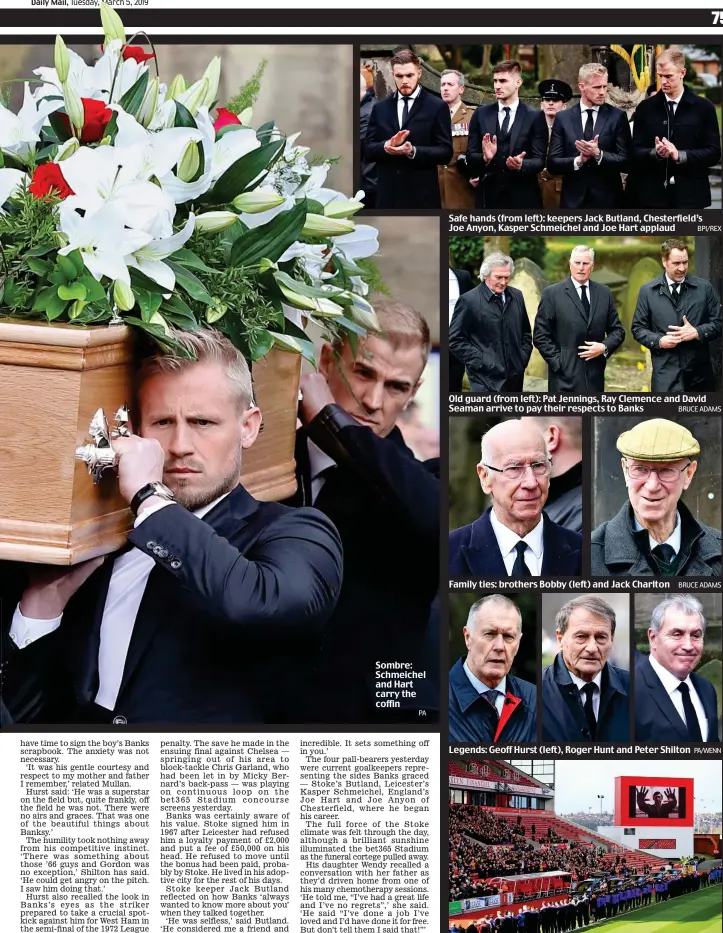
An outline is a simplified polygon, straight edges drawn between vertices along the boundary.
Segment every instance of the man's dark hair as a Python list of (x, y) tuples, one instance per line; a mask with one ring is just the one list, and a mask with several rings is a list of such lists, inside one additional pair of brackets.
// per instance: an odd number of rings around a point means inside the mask
[(416, 66), (420, 66), (420, 60), (411, 49), (401, 49), (392, 56), (390, 60), (390, 64), (392, 68), (396, 65), (402, 65), (413, 64)]
[(684, 240), (672, 238), (663, 242), (661, 249), (662, 258), (667, 259), (673, 249), (682, 250), (688, 252), (688, 247)]
[(498, 73), (507, 72), (517, 72), (521, 75), (521, 66), (519, 62), (511, 60), (504, 60), (493, 67), (493, 75)]

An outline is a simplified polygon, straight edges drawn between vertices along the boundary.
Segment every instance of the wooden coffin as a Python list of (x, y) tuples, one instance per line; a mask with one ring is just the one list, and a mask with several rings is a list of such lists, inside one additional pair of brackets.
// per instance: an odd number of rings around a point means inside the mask
[[(132, 523), (130, 513), (118, 491), (117, 480), (111, 470), (95, 485), (84, 463), (75, 459), (76, 448), (89, 442), (88, 427), (94, 412), (102, 406), (110, 419), (120, 405), (131, 403), (134, 344), (133, 330), (124, 326), (82, 327), (58, 324), (34, 324), (7, 320), (0, 323), (0, 559), (68, 566), (122, 548)], [(300, 357), (276, 349), (253, 367), (256, 396), (264, 416), (264, 428), (252, 450), (244, 452), (242, 483), (256, 498), (276, 501), (292, 494), (296, 488), (294, 450)]]

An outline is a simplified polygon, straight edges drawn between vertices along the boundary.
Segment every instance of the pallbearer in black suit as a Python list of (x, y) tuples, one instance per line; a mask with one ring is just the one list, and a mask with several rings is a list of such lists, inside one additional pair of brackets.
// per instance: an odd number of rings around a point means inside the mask
[(449, 545), (450, 579), (460, 579), (579, 575), (581, 571), (582, 536), (555, 524), (542, 511), (548, 496), (551, 461), (544, 437), (538, 427), (528, 419), (501, 422), (482, 435), (481, 462), (476, 466), (481, 488), (492, 500), (493, 506), (475, 521), (450, 533)]
[(448, 164), (454, 155), (449, 110), (445, 102), (424, 90), (419, 83), (422, 72), (419, 58), (410, 50), (404, 48), (390, 59), (397, 90), (396, 94), (374, 104), (363, 144), (363, 155), (367, 160), (378, 164), (377, 208), (413, 209), (418, 208), (441, 208), (441, 203), (437, 166)]
[(582, 65), (579, 72), (580, 103), (557, 115), (551, 134), (547, 168), (555, 175), (563, 175), (560, 207), (571, 209), (585, 208), (612, 209), (623, 204), (623, 190), (621, 172), (627, 172), (630, 155), (631, 139), (628, 119), (623, 111), (605, 102), (608, 85), (607, 69), (596, 63)]
[(504, 61), (494, 67), (493, 75), (496, 103), (478, 107), (471, 119), (467, 152), (467, 164), (471, 176), (479, 175), (476, 205), (487, 208), (533, 209), (543, 207), (537, 176), (544, 166), (548, 135), (544, 114), (530, 107), (519, 99), (519, 89), (522, 83), (520, 64), (514, 61)]
[(662, 600), (653, 609), (648, 633), (650, 656), (638, 652), (635, 669), (635, 741), (662, 743), (683, 741), (714, 743), (718, 741), (718, 723), (716, 691), (712, 683), (694, 672), (702, 657), (706, 627), (702, 604), (693, 596), (676, 594)]
[(573, 248), (570, 257), (570, 277), (543, 290), (535, 322), (533, 342), (549, 366), (548, 392), (572, 394), (604, 391), (604, 379), (607, 357), (624, 342), (624, 331), (616, 309), (611, 291), (608, 287), (591, 281), (590, 276), (594, 268), (594, 249), (582, 245)]
[(630, 204), (643, 208), (704, 208), (712, 204), (708, 170), (719, 162), (721, 157), (721, 138), (714, 104), (684, 86), (683, 80), (686, 73), (684, 54), (676, 49), (668, 49), (657, 58), (656, 69), (661, 91), (639, 103), (635, 111), (633, 137), (633, 159), (627, 184)]
[(515, 264), (509, 256), (496, 252), (485, 258), (480, 269), (480, 276), (483, 280), (476, 288), (461, 295), (456, 304), (450, 325), (449, 348), (454, 357), (464, 364), (468, 376), (471, 392), (519, 392), (523, 390), (524, 373), (532, 351), (531, 330), (522, 292), (508, 285)]

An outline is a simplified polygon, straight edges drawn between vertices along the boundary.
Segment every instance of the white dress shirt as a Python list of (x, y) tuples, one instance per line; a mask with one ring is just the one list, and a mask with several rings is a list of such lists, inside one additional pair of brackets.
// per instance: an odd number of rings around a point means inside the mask
[[(588, 116), (588, 115), (585, 111), (589, 109), (593, 111), (592, 117), (593, 123), (593, 135), (594, 132), (599, 112), (599, 106), (585, 107), (582, 102), (580, 104), (583, 129), (583, 134), (584, 132)], [(580, 169), (582, 165), (581, 157), (578, 155), (573, 161), (574, 170)], [(598, 165), (602, 160), (602, 151), (596, 159)]]
[(594, 715), (596, 721), (599, 720), (599, 715), (601, 688), (602, 669), (596, 674), (592, 681), (584, 681), (568, 669), (568, 672), (572, 681), (578, 689), (580, 693), (580, 701), (583, 706), (585, 705), (585, 696), (582, 692), (583, 688), (587, 683), (591, 683), (595, 684), (597, 689), (593, 692), (592, 701)]
[(509, 131), (511, 129), (516, 117), (516, 113), (519, 105), (519, 97), (513, 104), (504, 104), (500, 102), (498, 105), (498, 127), (501, 128), (505, 118), (505, 112), (504, 107), (509, 107), (510, 112), (509, 119)]
[(325, 482), (326, 478), (323, 474), (327, 469), (337, 466), (336, 462), (316, 445), (313, 441), (307, 440), (308, 448), (311, 482), (312, 504), (315, 502)]
[(482, 694), (494, 689), (499, 692), (495, 699), (495, 709), (500, 716), (504, 705), (504, 700), (506, 692), (506, 675), (495, 688), (489, 687), (476, 677), (469, 668), (466, 659), (463, 666), (463, 668), (471, 684), (478, 693)]
[[(649, 543), (651, 552), (657, 546), (662, 543), (670, 545), (673, 549), (676, 555), (677, 555), (681, 548), (682, 534), (680, 514), (676, 512), (676, 524), (672, 533), (665, 542), (659, 542), (649, 534)], [(634, 513), (634, 524), (637, 531), (644, 530)]]
[[(399, 127), (401, 130), (403, 122), (404, 97), (401, 93), (397, 93), (397, 110)], [(418, 85), (414, 92), (407, 97), (408, 103), (408, 114), (410, 114), (421, 90), (421, 86)]]
[(689, 695), (695, 712), (697, 716), (703, 743), (708, 741), (708, 724), (704, 708), (689, 675), (682, 681), (662, 665), (650, 654), (649, 659), (651, 666), (659, 678), (664, 689), (668, 694), (683, 722), (688, 726), (685, 716), (683, 704), (683, 698), (678, 688), (681, 683), (686, 683), (689, 689)]
[(537, 525), (524, 538), (520, 538), (516, 533), (500, 522), (493, 508), (490, 514), (490, 520), (505, 566), (507, 574), (511, 575), (517, 555), (516, 546), (520, 540), (524, 541), (528, 546), (524, 554), (524, 560), (532, 576), (540, 576), (543, 558), (543, 520), (541, 516)]
[(680, 282), (675, 282), (668, 277), (667, 273), (665, 273), (665, 278), (666, 282), (672, 297), (673, 293), (673, 285), (678, 286), (678, 298), (680, 298), (682, 294), (682, 285), (685, 279)]
[[(133, 546), (129, 551), (115, 559), (102, 616), (98, 661), (99, 673), (99, 688), (95, 698), (95, 703), (112, 711), (116, 704), (134, 625), (149, 576), (156, 563), (153, 557)], [(62, 615), (54, 619), (44, 620), (31, 619), (23, 616), (18, 605), (15, 611), (11, 625), (10, 638), (22, 649), (39, 638), (52, 632), (61, 625)], [(148, 507), (135, 519), (134, 528), (138, 526), (154, 512), (174, 504), (168, 501)], [(228, 493), (193, 513), (200, 519), (225, 497)]]
[(449, 296), (449, 322), (451, 322), (455, 306), (460, 294), (459, 284), (456, 276), (450, 267), (449, 272), (449, 280), (448, 284)]
[[(576, 290), (578, 298), (582, 301), (582, 284), (578, 282), (571, 276), (571, 280)], [(590, 301), (591, 294), (590, 289), (590, 279), (585, 284), (588, 301)]]

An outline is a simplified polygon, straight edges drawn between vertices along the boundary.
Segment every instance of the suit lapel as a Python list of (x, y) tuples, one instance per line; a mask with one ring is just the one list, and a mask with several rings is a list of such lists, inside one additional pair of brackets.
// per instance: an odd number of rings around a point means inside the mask
[(424, 90), (420, 89), (419, 94), (409, 110), (407, 120), (402, 124), (402, 129), (406, 129), (419, 115), (424, 107), (426, 94)]
[(101, 629), (104, 608), (115, 560), (126, 548), (106, 561), (104, 566), (96, 572), (96, 580), (91, 579), (89, 586), (95, 587), (93, 593), (88, 595), (88, 603), (93, 609), (88, 622), (80, 626), (77, 635), (79, 670), (75, 683), (76, 696), (80, 704), (88, 704), (94, 702), (99, 686), (99, 653)]
[(580, 104), (576, 104), (570, 111), (570, 117), (573, 129), (575, 140), (581, 140), (583, 136), (583, 131), (582, 110)]
[(525, 119), (526, 118), (527, 108), (522, 102), (519, 101), (514, 120), (510, 132), (510, 147), (509, 151), (511, 155), (514, 153), (515, 145)]
[(478, 519), (473, 523), (469, 546), (462, 546), (462, 557), (470, 572), (470, 576), (475, 578), (486, 577), (504, 578), (508, 576), (495, 534), (492, 528), (488, 510)]
[(638, 667), (642, 672), (644, 680), (650, 689), (650, 696), (675, 731), (683, 741), (688, 741), (688, 732), (685, 724), (679, 715), (672, 701), (652, 667), (648, 658)]
[(483, 135), (488, 134), (492, 137), (497, 136), (499, 132), (498, 113), (498, 104), (494, 104), (488, 106), (488, 107), (483, 120)]
[(578, 295), (577, 290), (569, 278), (565, 285), (566, 292), (587, 325), (588, 322), (588, 316)]
[(588, 281), (590, 308), (590, 318), (588, 324), (591, 328), (597, 309), (598, 310), (600, 302), (600, 289), (590, 280)]
[(599, 107), (597, 118), (594, 129), (594, 136), (601, 136), (611, 116), (611, 110), (610, 105), (604, 104)]
[(543, 561), (541, 571), (543, 577), (559, 575), (572, 576), (575, 572), (578, 560), (575, 552), (569, 547), (564, 537), (558, 530), (557, 526), (543, 513)]
[[(171, 579), (164, 568), (155, 566), (150, 573), (138, 611), (132, 633), (118, 695), (119, 700), (135, 669), (145, 653), (159, 625), (167, 619), (169, 610), (169, 585), (178, 587), (177, 583)], [(258, 504), (240, 484), (209, 512), (201, 520), (210, 525), (219, 536), (229, 539), (243, 527), (244, 520), (257, 510)]]

